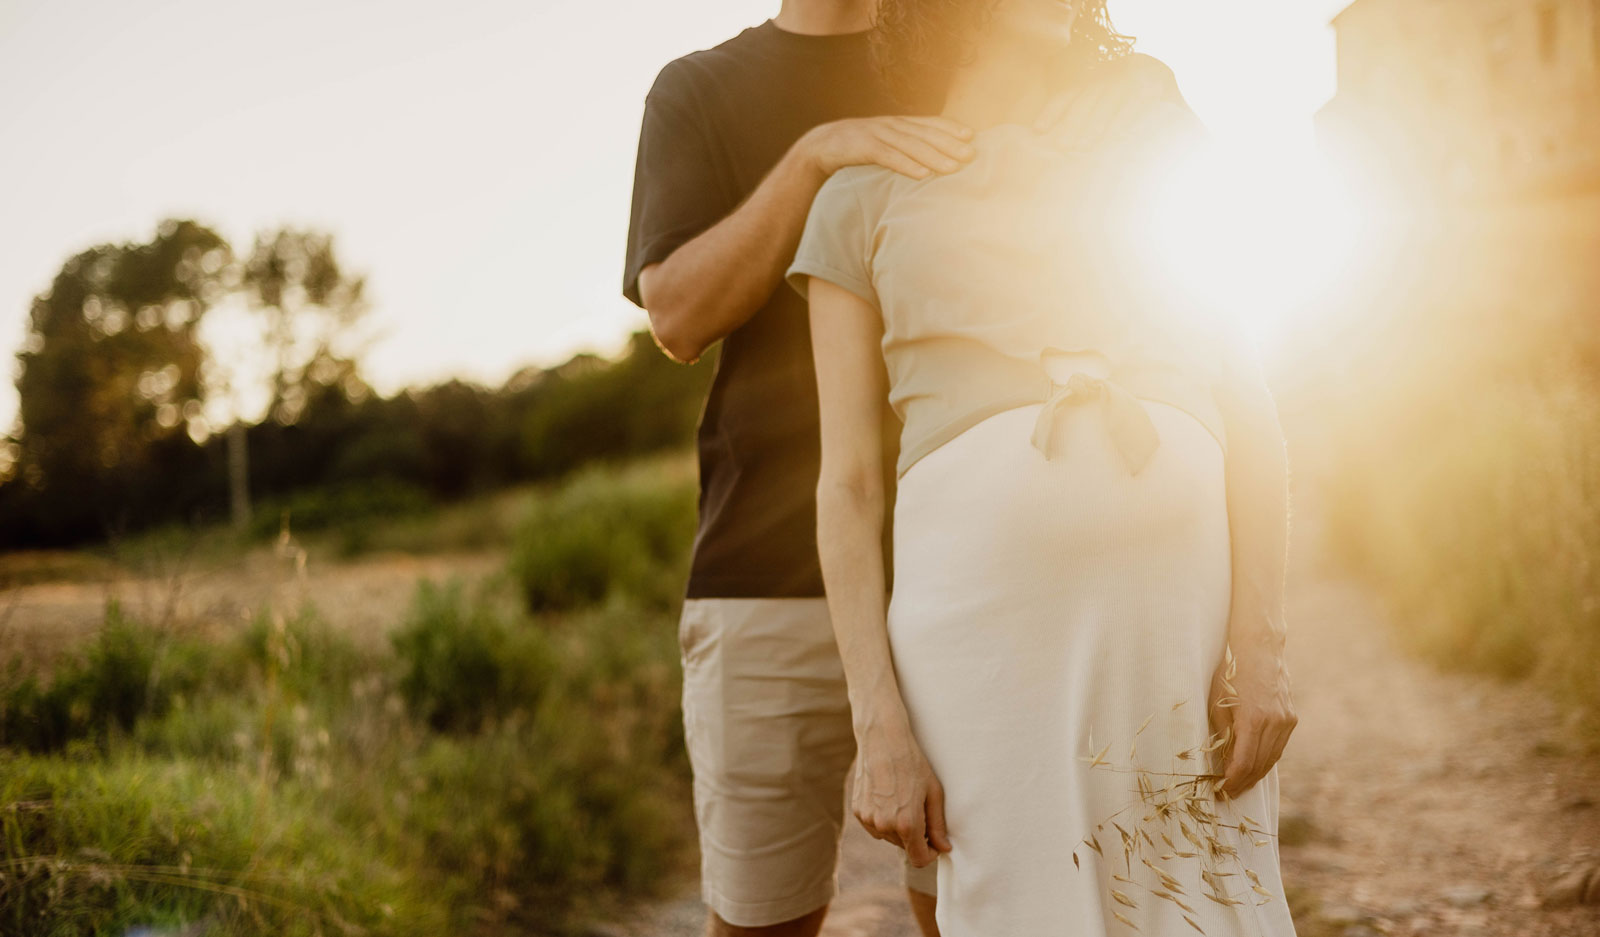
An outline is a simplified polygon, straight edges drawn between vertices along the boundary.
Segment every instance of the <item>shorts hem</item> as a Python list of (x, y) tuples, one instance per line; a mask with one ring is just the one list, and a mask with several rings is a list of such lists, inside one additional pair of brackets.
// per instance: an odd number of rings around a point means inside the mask
[(702, 887), (702, 901), (725, 922), (736, 927), (767, 927), (787, 922), (804, 916), (830, 903), (837, 893), (837, 883), (831, 880), (804, 892), (779, 900), (759, 902), (743, 902), (721, 895), (708, 885)]

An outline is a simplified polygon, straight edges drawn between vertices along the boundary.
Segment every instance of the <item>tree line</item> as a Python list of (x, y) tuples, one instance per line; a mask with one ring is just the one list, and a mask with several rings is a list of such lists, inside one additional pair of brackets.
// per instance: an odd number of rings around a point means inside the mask
[[(232, 522), (246, 528), (259, 501), (321, 486), (386, 486), (445, 501), (521, 481), (552, 477), (590, 460), (622, 457), (690, 443), (715, 357), (687, 367), (664, 357), (647, 331), (637, 331), (617, 360), (581, 353), (553, 368), (524, 367), (496, 389), (457, 379), (380, 397), (361, 374), (367, 316), (366, 280), (341, 266), (330, 234), (286, 227), (257, 234), (249, 251), (236, 251), (219, 233), (195, 221), (168, 219), (148, 242), (99, 244), (66, 260), (48, 288), (32, 300), (16, 373), (19, 415), (0, 452), (0, 549), (63, 547), (106, 539), (160, 524)], [(208, 320), (233, 316), (233, 336), (248, 335), (230, 357), (204, 340)], [(264, 413), (248, 420), (242, 413), (250, 391), (267, 397)]]

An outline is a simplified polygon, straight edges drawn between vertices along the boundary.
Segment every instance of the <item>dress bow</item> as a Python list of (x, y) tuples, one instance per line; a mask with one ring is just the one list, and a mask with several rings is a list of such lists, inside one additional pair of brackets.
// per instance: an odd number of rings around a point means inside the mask
[(1101, 399), (1107, 427), (1130, 473), (1136, 475), (1148, 463), (1159, 443), (1159, 435), (1151, 419), (1136, 397), (1118, 383), (1083, 372), (1074, 372), (1063, 384), (1051, 377), (1051, 391), (1039, 413), (1031, 439), (1033, 445), (1049, 459), (1051, 455), (1050, 444), (1058, 408), (1067, 402), (1087, 402), (1094, 399)]

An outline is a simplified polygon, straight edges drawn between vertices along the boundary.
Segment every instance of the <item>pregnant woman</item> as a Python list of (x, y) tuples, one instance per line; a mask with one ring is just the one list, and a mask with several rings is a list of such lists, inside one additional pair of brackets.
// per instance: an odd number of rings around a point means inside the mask
[[(1100, 63), (1127, 52), (1128, 42), (1107, 25), (1103, 0), (881, 0), (872, 38), (890, 84), (913, 91), (941, 83), (945, 115), (975, 128), (971, 163), (952, 173), (913, 179), (867, 165), (840, 170), (818, 192), (788, 280), (808, 298), (822, 421), (817, 536), (830, 612), (845, 664), (859, 751), (853, 810), (871, 833), (903, 847), (913, 866), (937, 861), (937, 922), (943, 937), (1129, 934), (1294, 935), (1277, 861), (1278, 758), (1295, 724), (1282, 655), (1288, 475), (1277, 413), (1250, 346), (1227, 317), (1194, 305), (1138, 248), (1155, 169), (1196, 139), (1197, 124), (1175, 91), (1115, 142), (1081, 153), (1032, 128), (1039, 106), (1063, 81), (1089, 80)], [(885, 495), (878, 420), (884, 395), (904, 422), (896, 471), (892, 597), (878, 548)]]

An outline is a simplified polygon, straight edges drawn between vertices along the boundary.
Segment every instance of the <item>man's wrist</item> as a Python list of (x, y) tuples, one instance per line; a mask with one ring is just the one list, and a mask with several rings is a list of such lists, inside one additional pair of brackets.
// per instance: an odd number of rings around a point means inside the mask
[(782, 159), (789, 164), (791, 169), (817, 188), (825, 182), (829, 174), (823, 167), (818, 148), (818, 127), (814, 127), (807, 131), (791, 146)]

